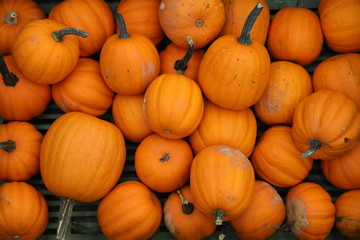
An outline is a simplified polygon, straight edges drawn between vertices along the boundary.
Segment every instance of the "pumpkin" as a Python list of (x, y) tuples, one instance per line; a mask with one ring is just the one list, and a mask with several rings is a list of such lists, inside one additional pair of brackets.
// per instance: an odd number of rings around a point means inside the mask
[(51, 90), (49, 85), (35, 83), (27, 79), (16, 66), (12, 55), (8, 55), (4, 57), (0, 54), (0, 72), (1, 74), (0, 81), (3, 82), (0, 86), (0, 118), (10, 121), (16, 120), (19, 121), (27, 121), (42, 114), (46, 109), (51, 99)]
[(359, 140), (355, 147), (351, 150), (343, 154), (330, 161), (321, 161), (321, 168), (322, 172), (328, 181), (335, 186), (339, 188), (348, 190), (353, 189), (360, 188), (360, 173), (359, 175), (360, 169), (360, 142)]
[(336, 91), (341, 92), (353, 100), (360, 110), (360, 53), (345, 53), (343, 54), (337, 54), (320, 62), (315, 69), (312, 76), (313, 85), (315, 91), (327, 89)]
[(95, 116), (99, 116), (105, 114), (112, 104), (114, 93), (107, 85), (102, 77), (100, 69), (100, 65), (98, 61), (90, 58), (80, 58), (77, 63), (73, 71), (60, 82), (52, 85), (52, 96), (54, 101), (60, 108), (63, 112), (80, 111)]
[(171, 193), (167, 198), (164, 204), (163, 210), (164, 220), (165, 225), (167, 229), (174, 238), (178, 240), (197, 240), (202, 239), (212, 234), (216, 230), (216, 225), (212, 218), (208, 217), (203, 214), (195, 207), (194, 207), (192, 194), (189, 185), (185, 185), (176, 191)]
[(183, 139), (170, 139), (162, 137), (156, 133), (146, 137), (141, 141), (136, 150), (134, 159), (135, 163), (135, 168), (137, 175), (141, 181), (151, 189), (158, 192), (171, 192), (181, 187), (189, 180), (191, 164), (192, 164), (193, 158), (192, 150), (189, 144)]
[(15, 181), (9, 182), (0, 185), (0, 239), (17, 239), (36, 240), (42, 235), (46, 228), (49, 220), (47, 203), (42, 194), (31, 185), (25, 182), (18, 182)]
[(336, 51), (341, 53), (352, 52), (356, 52), (360, 51), (360, 17), (359, 13), (360, 9), (360, 2), (356, 0), (320, 0), (318, 7), (318, 12), (320, 19), (321, 25), (327, 46)]
[(11, 54), (13, 43), (23, 26), (32, 21), (36, 19), (43, 19), (46, 17), (45, 14), (39, 6), (37, 2), (32, 0), (0, 0), (0, 14), (1, 18), (0, 25), (0, 53), (7, 55)]
[(359, 206), (360, 198), (360, 189), (354, 189), (356, 190), (351, 190), (343, 193), (336, 199), (335, 204), (336, 212), (335, 214), (336, 218), (335, 227), (341, 234), (345, 236), (349, 239), (355, 240), (360, 238), (360, 204)]
[[(122, 172), (124, 166), (126, 153), (124, 138), (120, 131), (114, 124), (85, 113), (79, 112), (70, 112), (62, 115), (53, 122), (44, 136), (40, 154), (40, 172), (44, 183), (46, 187), (51, 193), (64, 199), (62, 202), (64, 212), (61, 212), (59, 222), (67, 222), (70, 217), (72, 208), (76, 201), (85, 202), (91, 202), (96, 201), (104, 197), (116, 184)], [(68, 224), (61, 224), (58, 229), (57, 237), (62, 237), (66, 236)]]
[(323, 187), (316, 183), (310, 182), (303, 182), (291, 188), (287, 194), (285, 199), (286, 213), (286, 223), (294, 235), (300, 240), (311, 239), (325, 239), (330, 234), (335, 222), (335, 206), (330, 195)]
[(136, 33), (144, 35), (150, 39), (156, 46), (164, 39), (165, 35), (159, 21), (159, 10), (158, 12), (160, 1), (158, 0), (121, 0), (118, 4), (115, 11), (121, 13), (126, 23), (129, 34)]
[(226, 17), (225, 22), (220, 33), (220, 36), (231, 34), (238, 35), (241, 31), (244, 25), (246, 18), (249, 14), (253, 8), (259, 1), (264, 7), (253, 27), (251, 37), (252, 40), (255, 40), (263, 44), (265, 44), (270, 23), (270, 10), (268, 5), (266, 1), (264, 0), (257, 1), (257, 0), (223, 0), (225, 7), (225, 13)]
[(69, 28), (60, 23), (50, 19), (42, 19), (38, 20), (35, 20), (25, 25), (22, 30), (18, 35), (13, 45), (12, 52), (15, 63), (24, 76), (31, 81), (42, 84), (54, 84), (64, 79), (75, 67), (79, 57), (79, 43), (76, 36), (87, 37), (87, 33), (78, 29), (73, 28)]
[(285, 60), (292, 61), (301, 65), (307, 65), (315, 61), (320, 54), (323, 46), (323, 35), (319, 18), (312, 10), (299, 6), (295, 7), (285, 7), (276, 12), (270, 23), (266, 45), (269, 52), (272, 57), (277, 60)]
[(49, 12), (48, 18), (61, 23), (69, 27), (73, 27), (84, 31), (90, 35), (86, 38), (78, 38), (80, 51), (80, 56), (84, 57), (88, 57), (100, 51), (107, 38), (114, 34), (115, 30), (115, 21), (111, 10), (105, 0), (94, 0), (90, 1), (84, 0), (65, 0), (57, 3)]
[(111, 111), (114, 122), (118, 128), (119, 128), (126, 139), (132, 142), (138, 143), (142, 141), (146, 137), (155, 132), (150, 128), (146, 122), (143, 112), (143, 106), (144, 94), (129, 96), (122, 95), (116, 94), (113, 100), (112, 109)]
[(220, 0), (189, 0), (185, 2), (174, 0), (161, 0), (159, 7), (159, 16), (160, 24), (166, 35), (172, 42), (178, 46), (186, 49), (187, 45), (185, 40), (188, 36), (192, 38), (195, 44), (196, 49), (205, 47), (217, 37), (220, 32), (225, 21), (225, 10), (223, 2)]
[(115, 92), (122, 95), (136, 95), (144, 93), (146, 89), (153, 79), (158, 76), (160, 69), (160, 62), (159, 55), (155, 46), (150, 39), (140, 34), (134, 34), (129, 35), (123, 18), (119, 12), (115, 14), (119, 28), (120, 34), (115, 34), (107, 39), (102, 48), (100, 55), (100, 65), (101, 73), (107, 85)]
[(190, 187), (194, 200), (194, 205), (204, 214), (211, 217), (215, 220), (216, 225), (221, 225), (225, 221), (230, 221), (240, 216), (250, 204), (253, 196), (255, 179), (253, 167), (247, 157), (238, 150), (232, 147), (224, 145), (211, 145), (200, 151), (195, 157), (191, 166), (190, 179)]
[(308, 159), (301, 157), (301, 152), (295, 145), (292, 136), (292, 129), (288, 126), (276, 125), (278, 126), (273, 126), (267, 129), (260, 138), (256, 145), (252, 155), (251, 156), (251, 162), (257, 175), (262, 179), (277, 187), (290, 187), (300, 183), (307, 177), (313, 165), (313, 161), (310, 157)]
[(249, 15), (239, 38), (234, 35), (227, 35), (217, 38), (210, 46), (207, 50), (200, 64), (199, 71), (198, 82), (205, 96), (212, 102), (224, 108), (232, 110), (242, 110), (255, 104), (259, 99), (265, 90), (268, 80), (270, 72), (270, 57), (264, 45), (256, 41), (251, 41), (250, 34), (252, 27), (261, 11), (263, 7), (259, 2)]
[(242, 110), (231, 110), (225, 109), (212, 103), (208, 100), (204, 98), (204, 109), (203, 116), (199, 125), (195, 131), (189, 136), (189, 142), (195, 154), (199, 152), (207, 146), (224, 144), (235, 148), (239, 150), (248, 157), (250, 156), (254, 148), (257, 135), (257, 124), (255, 116), (250, 108)]
[(0, 125), (0, 180), (19, 181), (27, 181), (33, 176), (39, 173), (39, 160), (41, 144), (44, 136), (35, 127), (35, 126), (27, 122), (13, 121), (8, 123)]
[(330, 90), (321, 90), (313, 93), (302, 100), (295, 109), (292, 128), (292, 133), (295, 144), (299, 150), (303, 152), (303, 157), (316, 159), (327, 160), (333, 159), (352, 149), (356, 144), (360, 135), (360, 113), (353, 100), (341, 93)]
[(110, 240), (120, 239), (124, 240), (145, 239), (149, 239), (156, 231), (160, 225), (162, 217), (162, 207), (160, 202), (156, 195), (142, 183), (137, 181), (127, 181), (119, 184), (100, 201), (97, 211), (97, 216), (99, 224), (103, 234)]
[(312, 83), (310, 75), (305, 68), (298, 64), (287, 61), (276, 61), (271, 63), (270, 77), (266, 89), (258, 101), (254, 106), (254, 111), (258, 119), (267, 125), (284, 124), (292, 124), (294, 110), (297, 105), (304, 97), (308, 96), (313, 92)]
[(239, 239), (255, 240), (260, 239), (267, 239), (275, 233), (280, 228), (282, 224), (285, 219), (286, 210), (285, 205), (281, 197), (274, 187), (273, 187), (265, 181), (257, 180), (254, 186), (254, 193), (253, 200), (245, 211), (240, 217), (236, 218), (230, 222), (234, 229), (235, 229), (236, 235)]

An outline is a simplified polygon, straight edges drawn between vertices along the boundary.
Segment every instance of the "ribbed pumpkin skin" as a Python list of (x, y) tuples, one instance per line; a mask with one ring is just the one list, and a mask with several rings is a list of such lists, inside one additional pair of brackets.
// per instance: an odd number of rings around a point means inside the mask
[(360, 198), (360, 188), (355, 190), (351, 190), (342, 194), (337, 198), (335, 202), (336, 212), (336, 219), (335, 226), (338, 231), (349, 239), (355, 240), (360, 238), (360, 204), (359, 206)]
[(204, 104), (201, 90), (197, 83), (183, 75), (177, 74), (163, 74), (159, 76), (150, 84), (145, 93), (143, 108), (145, 119), (152, 130), (160, 135), (160, 136), (172, 139), (178, 139), (188, 136), (196, 129), (200, 122), (203, 114)]
[(0, 124), (0, 142), (5, 142), (9, 140), (15, 142), (16, 146), (14, 151), (8, 152), (2, 149), (0, 151), (0, 180), (19, 181), (27, 181), (33, 176), (39, 173), (39, 160), (41, 144), (44, 136), (30, 123), (26, 122), (13, 121), (6, 124)]
[(85, 0), (66, 0), (57, 3), (50, 11), (48, 18), (62, 23), (67, 26), (81, 29), (90, 35), (86, 38), (78, 38), (80, 49), (80, 56), (87, 57), (100, 51), (107, 38), (114, 34), (115, 30), (115, 21), (110, 8), (104, 0), (93, 0), (89, 1)]
[(222, 221), (230, 221), (242, 214), (249, 205), (253, 196), (254, 184), (255, 180), (253, 167), (247, 157), (238, 150), (234, 148), (224, 145), (213, 145), (205, 148), (196, 155), (191, 168), (190, 179), (190, 188), (194, 198), (194, 204), (200, 211), (210, 217), (214, 217), (213, 211), (219, 209), (225, 212), (225, 217)]
[(36, 190), (33, 186), (25, 182), (8, 182), (0, 185), (0, 239), (13, 239), (36, 240), (41, 236), (47, 227), (49, 218), (48, 215), (48, 209), (47, 202), (40, 192)]
[(266, 88), (263, 94), (253, 108), (256, 115), (262, 122), (268, 125), (283, 124), (292, 124), (294, 110), (297, 105), (304, 97), (309, 96), (312, 92), (312, 83), (310, 75), (302, 66), (288, 61), (278, 61), (271, 63), (270, 77)]
[(0, 106), (1, 104), (0, 113), (0, 118), (10, 121), (16, 120), (19, 121), (27, 121), (43, 113), (46, 109), (51, 99), (51, 90), (49, 85), (41, 84), (36, 83), (29, 80), (22, 74), (15, 64), (14, 60), (12, 55), (6, 55), (4, 59), (9, 71), (16, 75), (19, 80), (14, 87), (5, 85), (3, 77), (0, 74)]
[(346, 53), (344, 54), (338, 54), (322, 61), (315, 69), (312, 76), (313, 85), (315, 91), (326, 89), (337, 91), (343, 93), (353, 100), (360, 110), (360, 53)]
[(264, 181), (256, 180), (255, 184), (253, 200), (243, 214), (239, 217), (231, 221), (231, 225), (233, 226), (236, 232), (237, 237), (241, 239), (251, 240), (266, 239), (271, 236), (280, 229), (282, 224), (285, 219), (286, 210), (285, 205), (281, 197), (274, 187)]
[(89, 58), (80, 58), (73, 71), (60, 82), (52, 86), (52, 97), (55, 102), (64, 112), (79, 111), (95, 116), (99, 116), (107, 112), (113, 101), (114, 92), (107, 86), (101, 74), (99, 61)]
[(343, 94), (330, 90), (321, 90), (313, 93), (301, 101), (295, 109), (292, 130), (292, 134), (296, 145), (302, 153), (309, 148), (309, 142), (313, 139), (317, 139), (322, 143), (322, 147), (316, 151), (312, 157), (314, 159), (328, 160), (333, 159), (341, 155), (355, 147), (360, 135), (360, 113), (354, 102)]
[(257, 134), (257, 124), (255, 116), (250, 108), (242, 110), (228, 110), (214, 104), (207, 100), (204, 100), (204, 112), (200, 123), (196, 130), (189, 136), (189, 141), (195, 155), (207, 146), (212, 145), (217, 145), (224, 144), (236, 148), (249, 158), (254, 148)]
[(97, 210), (97, 216), (100, 227), (104, 235), (111, 240), (141, 240), (150, 238), (156, 231), (161, 223), (162, 215), (162, 207), (160, 202), (156, 195), (141, 182), (133, 181), (127, 181), (117, 185), (113, 190), (102, 199)]
[(55, 195), (69, 198), (75, 200), (85, 202), (92, 202), (100, 199), (112, 189), (118, 180), (123, 169), (126, 152), (124, 139), (119, 129), (113, 124), (109, 122), (81, 112), (71, 112), (64, 114), (55, 120), (49, 128), (44, 138), (41, 150), (40, 159), (40, 170), (45, 186)]
[[(197, 240), (202, 239), (210, 235), (215, 231), (216, 227), (212, 217), (208, 217), (203, 214), (195, 207), (192, 213), (188, 214), (183, 212), (182, 208), (183, 204), (180, 197), (178, 193), (174, 192), (169, 195), (164, 204), (163, 212), (164, 216), (164, 221), (165, 225), (174, 238), (178, 240)], [(184, 198), (184, 200), (192, 204), (193, 200), (192, 194), (189, 185), (185, 185), (179, 190)]]
[(316, 183), (310, 182), (303, 182), (290, 189), (286, 197), (285, 202), (287, 213), (287, 223), (295, 236), (300, 240), (325, 239), (330, 233), (335, 221), (335, 206), (332, 201), (330, 194), (322, 187)]
[(360, 142), (359, 140), (355, 147), (348, 152), (330, 161), (321, 161), (322, 172), (329, 182), (339, 188), (348, 190), (353, 189), (360, 188)]
[[(44, 12), (40, 8), (37, 2), (32, 0), (0, 0), (0, 17), (3, 21), (0, 21), (0, 53), (6, 55), (11, 54), (13, 42), (24, 25), (36, 19), (43, 19), (46, 17)], [(6, 16), (12, 11), (15, 12), (17, 17), (15, 23), (12, 19), (6, 20)]]
[(327, 45), (332, 49), (336, 51), (341, 53), (352, 52), (356, 52), (360, 51), (360, 2), (356, 0), (320, 0), (318, 7), (318, 11), (320, 18), (321, 24)]
[(251, 162), (257, 175), (261, 178), (273, 185), (279, 187), (288, 187), (293, 186), (303, 181), (309, 173), (313, 164), (313, 160), (311, 159), (302, 158), (300, 150), (297, 149), (292, 138), (292, 129), (288, 126), (272, 126), (266, 130), (257, 143), (253, 153), (251, 156)]

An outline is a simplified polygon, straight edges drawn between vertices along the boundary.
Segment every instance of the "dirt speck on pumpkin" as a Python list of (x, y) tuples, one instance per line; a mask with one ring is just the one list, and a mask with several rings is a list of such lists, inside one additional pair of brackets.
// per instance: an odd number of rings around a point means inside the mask
[(302, 228), (306, 228), (309, 224), (309, 222), (307, 218), (305, 206), (303, 202), (300, 199), (296, 198), (292, 198), (286, 201), (286, 205), (287, 213), (286, 212), (287, 217), (286, 221), (292, 232), (296, 234), (301, 235), (302, 233)]

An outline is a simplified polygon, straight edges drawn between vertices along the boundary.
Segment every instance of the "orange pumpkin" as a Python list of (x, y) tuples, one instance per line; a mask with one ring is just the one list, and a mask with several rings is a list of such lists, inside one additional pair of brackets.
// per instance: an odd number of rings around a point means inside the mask
[(253, 108), (256, 115), (259, 120), (268, 125), (283, 124), (292, 124), (294, 110), (298, 103), (305, 97), (310, 95), (313, 91), (311, 78), (309, 73), (300, 65), (287, 61), (277, 61), (271, 63), (270, 77), (266, 88), (263, 94)]
[(212, 102), (224, 108), (234, 110), (243, 110), (255, 104), (259, 100), (265, 89), (270, 75), (270, 57), (264, 45), (256, 41), (251, 41), (250, 36), (251, 29), (263, 7), (261, 4), (258, 4), (249, 15), (243, 29), (242, 35), (238, 38), (234, 35), (227, 35), (217, 38), (210, 46), (207, 50), (200, 64), (199, 71), (198, 82), (205, 96)]
[(141, 34), (149, 38), (154, 44), (154, 45), (158, 45), (163, 39), (165, 35), (159, 21), (159, 8), (160, 0), (121, 0), (118, 4), (115, 11), (121, 13), (126, 23), (128, 32), (131, 34), (134, 33)]
[(216, 230), (216, 225), (212, 218), (206, 216), (199, 211), (193, 204), (193, 199), (189, 184), (179, 189), (175, 192), (171, 193), (167, 198), (164, 204), (163, 210), (164, 218), (164, 222), (166, 227), (173, 237), (178, 240), (195, 240), (202, 239), (212, 234)]
[(7, 55), (11, 54), (13, 43), (23, 26), (32, 21), (38, 19), (43, 19), (46, 17), (45, 14), (39, 6), (37, 2), (32, 0), (0, 0), (0, 14), (1, 18), (0, 25), (0, 53)]
[(99, 224), (103, 234), (110, 240), (123, 239), (121, 240), (149, 239), (156, 231), (160, 225), (162, 217), (162, 207), (160, 202), (156, 195), (141, 182), (133, 181), (127, 181), (119, 184), (100, 201), (97, 211), (97, 216)]
[(33, 21), (25, 25), (19, 34), (14, 43), (12, 51), (14, 60), (17, 66), (26, 78), (34, 82), (42, 84), (54, 84), (64, 79), (75, 67), (79, 57), (79, 43), (76, 35), (83, 37), (87, 37), (87, 33), (75, 28), (68, 28), (64, 25), (51, 19), (42, 19)]
[(29, 80), (20, 72), (15, 63), (12, 55), (8, 55), (4, 57), (0, 53), (0, 72), (1, 74), (0, 81), (2, 80), (3, 84), (0, 84), (0, 118), (10, 121), (16, 120), (19, 121), (27, 121), (43, 113), (51, 100), (51, 90), (49, 85), (35, 83)]
[(80, 51), (80, 56), (87, 57), (100, 51), (107, 38), (114, 34), (115, 30), (115, 21), (111, 10), (105, 0), (93, 0), (89, 1), (85, 0), (65, 0), (57, 3), (50, 11), (48, 18), (61, 23), (69, 27), (80, 29), (88, 33), (89, 35), (86, 39), (78, 38)]
[(293, 120), (292, 133), (295, 143), (299, 150), (303, 152), (303, 157), (310, 157), (314, 159), (329, 160), (337, 157), (352, 149), (356, 144), (360, 136), (360, 113), (353, 100), (341, 93), (330, 90), (319, 90), (304, 98), (298, 105), (295, 110)]
[(324, 34), (327, 46), (336, 51), (341, 53), (350, 52), (356, 52), (360, 51), (360, 2), (356, 0), (320, 0), (318, 7), (318, 14), (319, 12), (321, 26)]
[(255, 183), (253, 200), (243, 214), (239, 217), (231, 221), (231, 224), (234, 228), (236, 232), (236, 236), (240, 239), (254, 240), (263, 239), (267, 239), (275, 233), (280, 228), (282, 224), (285, 219), (286, 212), (285, 205), (281, 197), (274, 187), (264, 181), (257, 180)]
[(190, 179), (190, 187), (194, 200), (194, 205), (204, 214), (215, 219), (216, 225), (222, 225), (223, 221), (230, 221), (240, 216), (249, 205), (253, 197), (255, 177), (253, 168), (248, 158), (237, 149), (224, 145), (211, 145), (200, 151), (194, 158), (191, 168)]
[(136, 95), (144, 93), (147, 87), (160, 72), (160, 62), (159, 55), (155, 46), (150, 39), (140, 34), (128, 34), (126, 26), (121, 14), (117, 13), (115, 14), (119, 28), (120, 34), (115, 34), (107, 39), (102, 48), (100, 55), (100, 63), (101, 73), (107, 85), (115, 92), (122, 95)]
[(114, 93), (107, 85), (102, 77), (99, 62), (90, 58), (80, 58), (77, 64), (72, 72), (64, 78), (61, 82), (57, 83), (52, 86), (52, 96), (54, 101), (64, 112), (79, 111), (95, 116), (99, 116), (106, 113), (112, 104)]
[(220, 0), (189, 0), (185, 2), (174, 0), (160, 0), (159, 15), (160, 24), (166, 35), (172, 42), (178, 46), (186, 49), (187, 45), (185, 39), (189, 36), (193, 39), (196, 49), (205, 47), (217, 37), (220, 32), (225, 21), (225, 10), (223, 2)]
[(0, 185), (0, 239), (17, 239), (36, 240), (42, 235), (46, 228), (49, 220), (47, 203), (42, 194), (31, 185), (25, 182), (17, 182), (8, 182)]
[(330, 234), (335, 222), (335, 206), (329, 193), (322, 187), (319, 184), (311, 182), (303, 182), (291, 188), (287, 194), (285, 199), (286, 213), (286, 223), (294, 235), (300, 240), (317, 239), (325, 239)]

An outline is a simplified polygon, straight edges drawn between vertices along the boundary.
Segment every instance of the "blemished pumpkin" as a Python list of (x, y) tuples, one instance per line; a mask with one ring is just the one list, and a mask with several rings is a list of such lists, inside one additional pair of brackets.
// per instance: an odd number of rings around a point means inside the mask
[(311, 76), (310, 75), (305, 68), (298, 64), (287, 61), (275, 61), (271, 63), (270, 77), (266, 89), (258, 101), (253, 108), (255, 114), (259, 120), (268, 125), (285, 124), (291, 125), (293, 120), (293, 114), (296, 106), (304, 97), (308, 96), (313, 92)]
[(0, 54), (0, 74), (1, 72), (0, 81), (0, 118), (10, 121), (27, 121), (42, 114), (46, 109), (51, 99), (51, 90), (49, 85), (36, 83), (29, 80), (25, 77), (17, 67), (11, 54), (4, 57)]
[(136, 95), (144, 93), (149, 84), (159, 75), (160, 69), (160, 60), (158, 51), (152, 41), (147, 37), (141, 34), (128, 34), (125, 21), (120, 13), (115, 13), (115, 15), (119, 29), (120, 34), (114, 34), (107, 39), (102, 48), (100, 55), (100, 63), (101, 73), (107, 85), (115, 92), (121, 95)]
[(185, 2), (174, 0), (161, 0), (159, 7), (159, 16), (160, 24), (166, 35), (172, 42), (178, 46), (186, 49), (187, 45), (185, 40), (188, 36), (192, 38), (195, 44), (196, 49), (204, 47), (213, 41), (219, 34), (225, 21), (225, 10), (223, 2), (220, 0), (190, 0)]
[(306, 97), (299, 103), (295, 109), (292, 128), (292, 133), (295, 144), (302, 153), (302, 156), (306, 158), (310, 157), (314, 159), (330, 160), (335, 158), (354, 148), (360, 137), (360, 112), (353, 100), (341, 93), (331, 90), (319, 90)]
[(198, 240), (207, 237), (213, 233), (216, 229), (216, 225), (212, 217), (208, 217), (203, 214), (194, 206), (192, 194), (189, 185), (185, 185), (179, 189), (175, 192), (172, 192), (167, 198), (164, 204), (163, 210), (164, 222), (167, 229), (174, 238), (178, 240)]
[(336, 211), (335, 215), (336, 217), (335, 228), (343, 235), (348, 238), (346, 239), (355, 240), (360, 238), (360, 204), (359, 206), (360, 198), (360, 189), (355, 189), (343, 193), (336, 199), (335, 204)]
[(190, 179), (190, 187), (194, 200), (194, 205), (204, 214), (210, 217), (215, 221), (216, 225), (221, 225), (225, 221), (230, 221), (241, 215), (249, 205), (253, 196), (255, 179), (253, 167), (247, 157), (237, 149), (224, 145), (211, 145), (200, 151), (195, 157), (191, 166)]
[(160, 0), (121, 0), (118, 4), (115, 11), (121, 13), (126, 23), (129, 34), (136, 33), (144, 35), (150, 39), (154, 44), (154, 45), (158, 45), (164, 38), (165, 34), (160, 24), (159, 19), (159, 8)]
[(136, 181), (124, 181), (113, 188), (100, 202), (97, 211), (97, 217), (102, 232), (109, 240), (116, 240), (120, 239), (124, 240), (145, 239), (149, 239), (157, 230), (160, 225), (162, 218), (162, 208), (159, 198), (147, 187), (143, 183)]
[(48, 205), (43, 195), (31, 185), (25, 182), (20, 182), (15, 181), (11, 182), (7, 182), (0, 185), (0, 239), (17, 239), (36, 240), (41, 236), (46, 229), (49, 220)]
[(80, 58), (77, 63), (73, 71), (60, 82), (52, 85), (52, 97), (54, 101), (61, 110), (65, 112), (80, 111), (95, 116), (99, 116), (105, 114), (111, 106), (113, 101), (114, 93), (107, 85), (102, 77), (100, 69), (100, 65), (98, 61), (90, 58)]
[(265, 90), (270, 74), (270, 57), (264, 45), (256, 41), (251, 41), (250, 35), (252, 27), (261, 11), (263, 7), (259, 2), (253, 9), (247, 18), (239, 38), (234, 35), (227, 35), (217, 38), (208, 48), (200, 64), (199, 71), (198, 82), (204, 95), (212, 102), (224, 108), (234, 110), (243, 110), (255, 104), (259, 99)]
[(0, 0), (0, 19), (1, 17), (0, 26), (0, 53), (7, 55), (11, 54), (12, 50), (13, 43), (23, 26), (24, 26), (31, 21), (38, 19), (43, 19), (46, 17), (45, 14), (36, 1), (30, 0)]
[(22, 30), (18, 35), (14, 42), (12, 53), (15, 63), (24, 76), (31, 81), (42, 84), (54, 84), (62, 80), (74, 69), (79, 58), (79, 42), (76, 36), (87, 37), (87, 33), (79, 29), (66, 27), (66, 25), (50, 19), (42, 19), (32, 21), (24, 26)]
[(286, 223), (294, 235), (300, 240), (317, 239), (325, 239), (330, 234), (335, 222), (335, 206), (330, 195), (323, 187), (316, 183), (312, 182), (303, 182), (291, 188), (287, 194), (285, 199), (286, 213)]
[(254, 240), (263, 239), (267, 239), (278, 231), (283, 223), (285, 219), (286, 212), (285, 205), (281, 197), (275, 188), (265, 181), (257, 180), (255, 183), (253, 200), (252, 201), (245, 211), (240, 217), (236, 218), (229, 223), (235, 228), (236, 235), (239, 239)]

